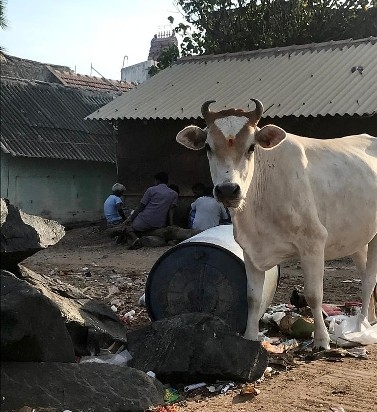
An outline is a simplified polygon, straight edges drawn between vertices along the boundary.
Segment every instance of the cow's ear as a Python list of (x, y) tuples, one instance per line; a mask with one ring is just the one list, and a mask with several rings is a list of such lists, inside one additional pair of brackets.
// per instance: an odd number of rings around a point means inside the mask
[(204, 148), (205, 143), (207, 136), (206, 131), (202, 129), (197, 126), (188, 126), (178, 133), (176, 137), (176, 141), (190, 149), (197, 150)]
[(258, 144), (264, 148), (271, 148), (275, 146), (281, 142), (286, 136), (286, 132), (278, 126), (272, 125), (267, 125), (262, 128), (258, 131), (257, 131), (255, 135), (255, 139)]

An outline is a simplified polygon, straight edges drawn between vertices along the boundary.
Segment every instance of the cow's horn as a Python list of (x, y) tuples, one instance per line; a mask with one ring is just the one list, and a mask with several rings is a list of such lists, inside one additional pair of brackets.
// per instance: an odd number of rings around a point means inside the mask
[(201, 108), (201, 112), (203, 116), (203, 117), (206, 121), (207, 116), (209, 112), (209, 105), (212, 103), (216, 102), (215, 100), (212, 100), (204, 102)]
[(263, 105), (259, 100), (255, 99), (252, 98), (251, 100), (255, 103), (256, 107), (254, 111), (256, 116), (256, 122), (257, 124), (262, 115), (264, 110)]

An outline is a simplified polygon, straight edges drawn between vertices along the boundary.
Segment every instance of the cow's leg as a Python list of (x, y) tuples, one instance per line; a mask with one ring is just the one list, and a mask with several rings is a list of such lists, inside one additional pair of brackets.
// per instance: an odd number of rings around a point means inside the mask
[(306, 300), (311, 309), (314, 320), (314, 349), (329, 349), (330, 338), (324, 322), (322, 311), (323, 291), (324, 261), (324, 251), (323, 249), (314, 255), (303, 253), (300, 255), (304, 278), (304, 292)]
[[(368, 316), (368, 309), (369, 311), (369, 320), (374, 321), (376, 316), (375, 311), (375, 307), (371, 308), (371, 304), (375, 304), (374, 300), (374, 296), (372, 296), (377, 285), (377, 235), (368, 243), (368, 248), (366, 266), (364, 277), (362, 279), (362, 314), (366, 319)], [(374, 313), (372, 316), (372, 309)]]
[(247, 289), (248, 311), (247, 325), (244, 337), (250, 340), (258, 341), (259, 327), (259, 322), (264, 310), (267, 308), (262, 308), (262, 299), (265, 280), (265, 272), (259, 271), (255, 269), (250, 260), (245, 254), (244, 259), (247, 278)]
[[(367, 245), (359, 251), (352, 255), (351, 256), (355, 265), (359, 272), (360, 276), (362, 280), (362, 286), (366, 281), (366, 270), (368, 251), (368, 245)], [(376, 315), (376, 305), (377, 289), (377, 285), (375, 285), (374, 292), (371, 296), (369, 303), (368, 314), (368, 319), (371, 323), (377, 320)]]

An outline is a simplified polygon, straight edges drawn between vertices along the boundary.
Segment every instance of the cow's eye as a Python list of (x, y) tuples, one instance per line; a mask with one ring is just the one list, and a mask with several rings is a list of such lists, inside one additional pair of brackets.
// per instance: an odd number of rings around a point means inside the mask
[(207, 143), (205, 143), (205, 148), (207, 152), (208, 153), (212, 152), (212, 150), (209, 144)]
[(255, 144), (253, 144), (249, 147), (248, 152), (249, 153), (255, 152), (254, 151)]

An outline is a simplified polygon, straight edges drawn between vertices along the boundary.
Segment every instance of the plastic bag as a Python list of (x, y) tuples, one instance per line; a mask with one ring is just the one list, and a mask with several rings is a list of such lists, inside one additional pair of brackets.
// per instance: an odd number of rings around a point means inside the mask
[(368, 345), (377, 343), (377, 323), (372, 326), (361, 314), (353, 316), (337, 315), (328, 317), (326, 320), (330, 321), (329, 330), (330, 337), (334, 343), (344, 347), (349, 346), (353, 346), (356, 344)]
[(116, 354), (111, 354), (95, 356), (82, 357), (80, 363), (104, 363), (116, 365), (120, 366), (121, 365), (127, 364), (128, 361), (132, 359), (132, 357), (130, 353), (126, 349)]

